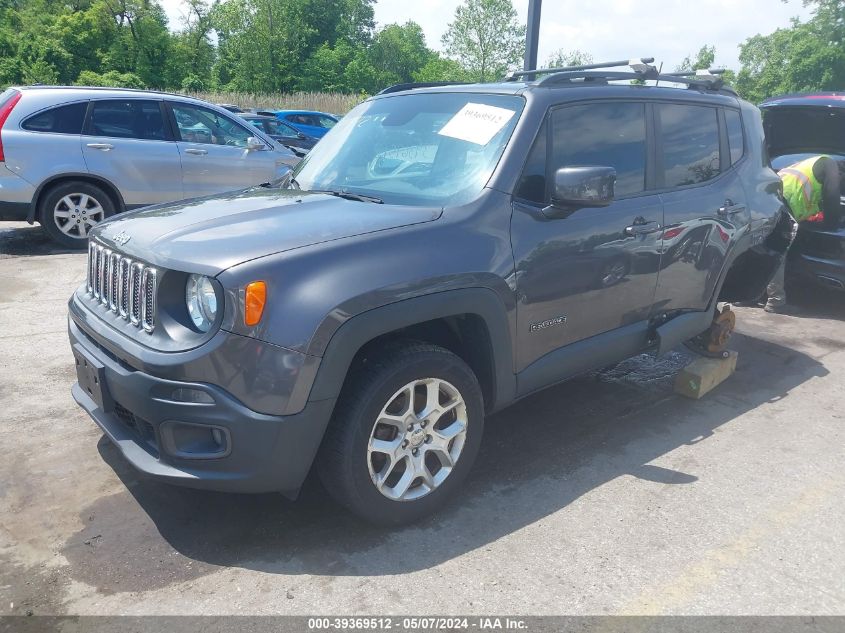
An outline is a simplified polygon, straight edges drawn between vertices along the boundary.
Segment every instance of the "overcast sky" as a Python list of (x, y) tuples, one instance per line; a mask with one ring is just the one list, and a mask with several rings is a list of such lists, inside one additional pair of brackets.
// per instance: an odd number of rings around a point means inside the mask
[[(653, 56), (671, 70), (687, 55), (695, 52), (704, 44), (716, 45), (716, 65), (738, 68), (738, 44), (758, 33), (768, 34), (780, 27), (788, 26), (791, 17), (807, 18), (808, 13), (799, 0), (715, 0), (603, 0), (596, 2), (581, 0), (545, 0), (541, 23), (539, 51), (540, 60), (544, 61), (557, 49), (578, 49), (591, 53), (596, 61), (623, 59), (641, 56)], [(415, 21), (423, 27), (429, 47), (439, 49), (441, 37), (461, 0), (378, 0), (375, 6), (375, 18), (379, 26), (396, 22)], [(173, 25), (179, 24), (181, 0), (162, 0)], [(514, 0), (514, 4), (522, 19), (526, 17), (528, 0)]]

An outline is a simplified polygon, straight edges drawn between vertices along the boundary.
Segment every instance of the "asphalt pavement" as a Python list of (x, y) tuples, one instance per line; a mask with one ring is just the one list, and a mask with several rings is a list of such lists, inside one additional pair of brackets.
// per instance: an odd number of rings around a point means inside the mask
[(0, 236), (0, 614), (692, 614), (845, 615), (845, 321), (845, 296), (805, 292), (801, 315), (769, 315), (758, 309), (740, 308), (732, 348), (740, 352), (737, 373), (699, 402), (673, 394), (672, 377), (691, 357), (678, 350), (661, 359), (642, 355), (609, 372), (586, 375), (545, 391), (489, 418), (480, 457), (462, 494), (446, 510), (412, 527), (390, 530), (369, 527), (334, 505), (312, 480), (295, 503), (277, 495), (244, 496), (187, 490), (151, 482), (134, 472), (69, 395), (76, 374), (66, 335), (66, 301), (85, 274), (85, 254), (54, 249), (37, 227), (4, 222)]

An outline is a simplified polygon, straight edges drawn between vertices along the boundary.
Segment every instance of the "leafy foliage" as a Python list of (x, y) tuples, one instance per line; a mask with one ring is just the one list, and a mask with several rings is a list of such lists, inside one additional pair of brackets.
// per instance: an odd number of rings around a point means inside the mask
[(594, 63), (593, 55), (577, 49), (569, 51), (563, 49), (559, 49), (549, 57), (544, 67), (547, 68), (558, 68), (570, 66), (577, 66), (590, 64)]
[(741, 95), (750, 100), (757, 102), (774, 95), (808, 91), (842, 90), (845, 85), (845, 0), (805, 0), (804, 5), (812, 7), (812, 18), (805, 22), (794, 20), (788, 28), (779, 29), (770, 35), (755, 35), (740, 46), (741, 69), (737, 75), (736, 86)]
[[(159, 88), (192, 92), (212, 91), (248, 94), (315, 93), (334, 92), (349, 95), (352, 101), (395, 83), (418, 81), (494, 81), (522, 62), (526, 30), (510, 0), (462, 0), (442, 39), (443, 53), (430, 49), (420, 26), (412, 21), (375, 28), (373, 0), (182, 0), (179, 24), (168, 24), (159, 0), (0, 0), (0, 87), (12, 84), (45, 83)], [(740, 45), (740, 71), (725, 77), (746, 99), (758, 102), (771, 95), (801, 91), (842, 90), (845, 85), (845, 0), (804, 0), (811, 16), (767, 35), (756, 35)], [(548, 58), (545, 67), (578, 65), (594, 61), (588, 51), (559, 49)], [(693, 70), (712, 67), (717, 51), (707, 44), (681, 61), (676, 70)]]
[(447, 55), (464, 67), (471, 78), (483, 82), (504, 76), (509, 69), (516, 67), (524, 56), (526, 27), (519, 22), (511, 0), (467, 0), (456, 9), (454, 21), (450, 24), (442, 39)]

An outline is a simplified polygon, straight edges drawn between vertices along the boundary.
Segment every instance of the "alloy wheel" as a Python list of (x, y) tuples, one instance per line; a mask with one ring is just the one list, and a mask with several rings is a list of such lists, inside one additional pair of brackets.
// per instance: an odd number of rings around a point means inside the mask
[(372, 482), (381, 494), (395, 501), (413, 501), (430, 493), (441, 485), (452, 472), (465, 444), (467, 431), (467, 406), (459, 391), (449, 382), (434, 378), (426, 378), (410, 382), (393, 394), (381, 411), (373, 426), (369, 439), (367, 461)]
[(61, 232), (75, 239), (86, 239), (91, 228), (104, 219), (105, 212), (100, 202), (88, 194), (80, 193), (71, 193), (61, 198), (56, 204), (53, 211), (53, 220)]

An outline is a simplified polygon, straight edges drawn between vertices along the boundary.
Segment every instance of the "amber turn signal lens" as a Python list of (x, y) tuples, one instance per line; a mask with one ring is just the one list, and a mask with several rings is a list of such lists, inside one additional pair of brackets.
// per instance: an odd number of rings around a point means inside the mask
[(263, 281), (256, 281), (246, 285), (245, 296), (245, 312), (244, 317), (245, 325), (250, 326), (255, 326), (260, 322), (266, 301), (266, 283)]

